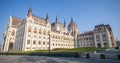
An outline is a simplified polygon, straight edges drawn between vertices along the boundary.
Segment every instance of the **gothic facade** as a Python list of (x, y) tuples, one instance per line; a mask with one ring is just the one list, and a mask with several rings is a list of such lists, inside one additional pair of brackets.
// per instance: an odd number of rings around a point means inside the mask
[(4, 41), (2, 51), (6, 52), (9, 51), (24, 51), (41, 50), (46, 50), (51, 49), (49, 50), (60, 48), (69, 48), (86, 47), (115, 47), (116, 45), (114, 38), (114, 36), (111, 27), (108, 25), (103, 25), (103, 24), (95, 26), (95, 29), (91, 31), (83, 33), (80, 33), (78, 29), (76, 24), (75, 23), (72, 18), (70, 23), (67, 28), (65, 20), (63, 24), (58, 21), (58, 19), (56, 15), (56, 19), (54, 23), (51, 23), (50, 24), (48, 15), (46, 15), (46, 18), (41, 18), (32, 14), (32, 11), (31, 6), (28, 11), (28, 13), (24, 20), (13, 16), (10, 16), (10, 20), (8, 24), (7, 28), (5, 32)]

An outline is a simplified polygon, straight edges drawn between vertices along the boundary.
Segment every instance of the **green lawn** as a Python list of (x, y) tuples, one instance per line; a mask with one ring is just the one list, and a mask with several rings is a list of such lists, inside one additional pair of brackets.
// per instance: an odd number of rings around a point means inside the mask
[(79, 48), (67, 49), (55, 50), (50, 51), (53, 52), (83, 52), (90, 51), (101, 50), (108, 49), (106, 48), (101, 48), (89, 47), (85, 47), (83, 48)]
[[(60, 52), (58, 53), (63, 52), (83, 52), (90, 51), (103, 50), (108, 49), (106, 48), (101, 48), (89, 47), (85, 47), (83, 48), (79, 48), (67, 49), (58, 49), (52, 50), (49, 52)], [(42, 53), (47, 52), (48, 52), (48, 50), (36, 50), (34, 51), (28, 51), (16, 52), (9, 52), (7, 53), (14, 54), (14, 53), (21, 54), (26, 54), (35, 53), (44, 52)]]

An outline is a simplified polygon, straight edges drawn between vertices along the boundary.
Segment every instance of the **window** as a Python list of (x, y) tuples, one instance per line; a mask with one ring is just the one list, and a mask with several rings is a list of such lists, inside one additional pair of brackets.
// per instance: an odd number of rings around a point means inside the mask
[(100, 36), (98, 35), (96, 35), (96, 39), (100, 39)]
[(103, 33), (102, 38), (106, 38), (106, 35), (104, 34)]
[(36, 38), (36, 35), (34, 35), (34, 38)]
[(15, 31), (13, 30), (11, 34), (13, 37), (15, 35)]
[(86, 46), (86, 44), (83, 45)]
[(86, 45), (89, 46), (89, 44)]
[(36, 41), (34, 39), (33, 44), (36, 44)]
[(47, 42), (47, 45), (49, 45), (49, 42)]
[(85, 39), (88, 40), (88, 38)]
[(92, 40), (92, 37), (89, 37), (89, 40)]
[(104, 43), (104, 47), (107, 47), (108, 44), (106, 43)]
[(31, 37), (30, 33), (29, 35), (28, 33), (28, 37)]
[(12, 40), (12, 38), (9, 39)]
[(38, 44), (39, 44), (40, 46), (41, 42), (40, 40)]
[(28, 32), (31, 32), (31, 28), (32, 29), (30, 25), (28, 28)]
[(37, 33), (37, 30), (35, 26), (34, 31), (34, 33)]
[(82, 44), (81, 45), (82, 47)]
[(29, 20), (29, 22), (32, 22), (32, 20)]
[(45, 40), (45, 37), (44, 38)]
[(51, 32), (48, 32), (48, 36), (50, 33)]
[(44, 35), (46, 35), (46, 32), (44, 30)]
[(30, 44), (30, 40), (27, 40), (27, 44)]
[(43, 41), (43, 45), (45, 45), (45, 41)]
[(30, 47), (26, 47), (26, 49), (30, 49)]
[(89, 45), (92, 46), (92, 44)]
[(38, 37), (41, 38), (41, 36)]
[(42, 34), (42, 32), (43, 31), (39, 30), (39, 34)]

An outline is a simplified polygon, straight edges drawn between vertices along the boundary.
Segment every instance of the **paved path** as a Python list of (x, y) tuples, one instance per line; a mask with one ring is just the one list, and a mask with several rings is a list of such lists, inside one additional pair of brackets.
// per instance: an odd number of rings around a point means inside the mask
[(104, 59), (106, 60), (102, 59), (87, 59), (79, 58), (75, 58), (61, 57), (52, 57), (38, 56), (27, 56), (23, 55), (25, 56), (11, 55), (0, 55), (0, 63), (120, 63), (120, 60), (108, 60)]

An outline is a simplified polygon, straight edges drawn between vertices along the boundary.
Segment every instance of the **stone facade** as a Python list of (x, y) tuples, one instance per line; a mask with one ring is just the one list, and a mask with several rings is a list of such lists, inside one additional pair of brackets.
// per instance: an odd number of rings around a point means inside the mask
[[(77, 26), (71, 17), (71, 23), (69, 24), (67, 28), (65, 20), (63, 25), (58, 20), (57, 16), (56, 15), (56, 19), (54, 23), (51, 23), (50, 24), (48, 15), (47, 14), (45, 19), (44, 19), (37, 16), (32, 15), (32, 11), (31, 6), (28, 11), (28, 13), (24, 20), (16, 17), (10, 16), (10, 20), (9, 22), (6, 30), (5, 33), (4, 41), (2, 51), (6, 52), (7, 51), (24, 51), (41, 50), (49, 50), (60, 48), (70, 48), (87, 47), (114, 47), (116, 46), (114, 40), (114, 38), (112, 30), (109, 25), (98, 25), (94, 27), (96, 28), (92, 31), (87, 32), (83, 33), (80, 34), (79, 30), (78, 30)], [(99, 40), (97, 36), (99, 36), (100, 39)], [(102, 41), (103, 40), (105, 41)]]
[(78, 43), (79, 47), (116, 47), (116, 42), (115, 42), (113, 33), (111, 27), (109, 25), (99, 24), (101, 25), (96, 25), (94, 29), (94, 30), (88, 32), (82, 33), (79, 35), (78, 34), (78, 38), (76, 39), (78, 39)]

